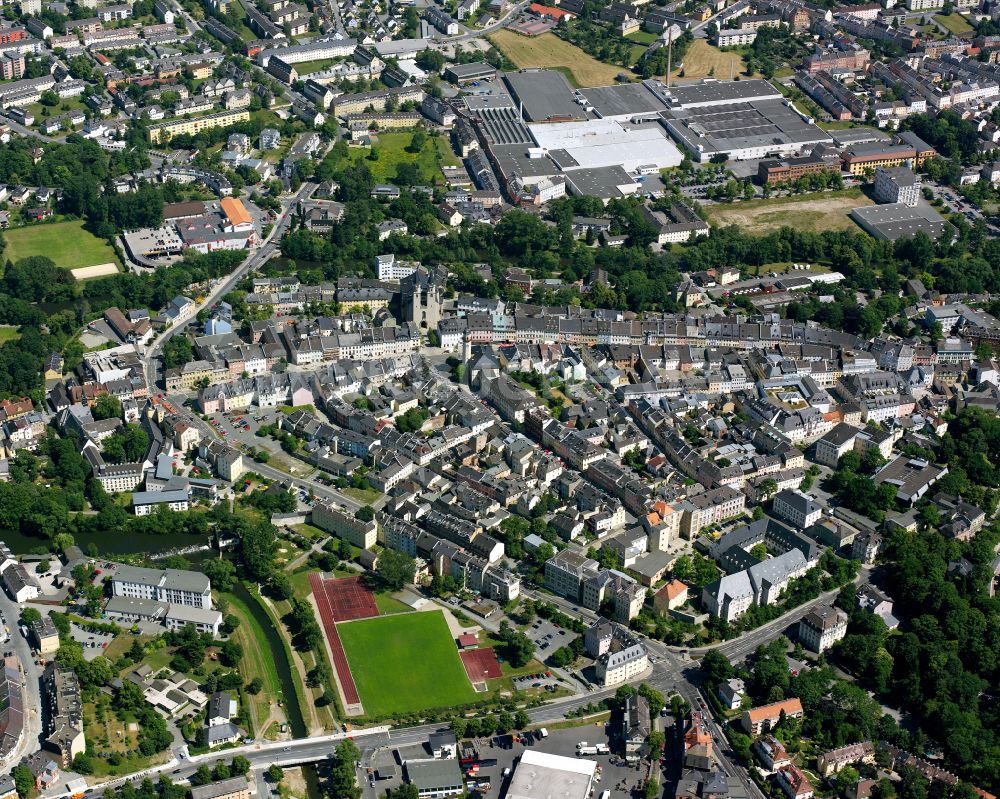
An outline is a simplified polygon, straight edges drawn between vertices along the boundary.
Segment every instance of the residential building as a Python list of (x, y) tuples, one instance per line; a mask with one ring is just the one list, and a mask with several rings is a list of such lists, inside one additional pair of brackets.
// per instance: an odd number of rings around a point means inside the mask
[(68, 768), (75, 756), (85, 751), (86, 747), (84, 732), (80, 683), (74, 671), (51, 661), (43, 672), (41, 680), (46, 707), (44, 748), (54, 753), (57, 757), (63, 768)]
[(920, 189), (921, 185), (920, 180), (913, 170), (906, 167), (877, 167), (875, 172), (874, 197), (878, 203), (901, 203), (913, 207), (918, 205), (921, 194)]
[(741, 724), (745, 732), (756, 737), (766, 730), (773, 729), (783, 715), (787, 718), (796, 719), (803, 717), (803, 709), (799, 698), (791, 698), (743, 711), (741, 718)]
[(742, 696), (746, 691), (744, 681), (735, 677), (719, 684), (717, 691), (717, 695), (727, 709), (732, 710), (739, 709), (742, 705)]
[(190, 788), (192, 799), (251, 799), (251, 793), (248, 781), (245, 777), (241, 776), (220, 781)]
[(837, 773), (845, 767), (858, 763), (875, 764), (875, 748), (872, 742), (866, 741), (845, 746), (820, 754), (817, 758), (817, 771), (822, 776), (828, 778)]
[(823, 652), (846, 635), (848, 618), (843, 611), (835, 607), (821, 607), (813, 610), (800, 620), (798, 631), (798, 637), (803, 646), (811, 651), (818, 653)]
[(351, 544), (361, 549), (372, 549), (377, 542), (378, 534), (378, 524), (374, 519), (365, 522), (357, 518), (353, 514), (342, 511), (334, 503), (321, 499), (314, 504), (311, 514), (311, 520), (314, 525), (347, 541)]
[(183, 134), (194, 135), (202, 131), (219, 127), (227, 127), (240, 122), (245, 122), (249, 120), (249, 112), (244, 109), (239, 110), (229, 110), (190, 119), (174, 119), (148, 126), (150, 140), (153, 145), (164, 143), (174, 136)]
[(40, 595), (40, 587), (23, 565), (18, 563), (5, 568), (0, 577), (9, 596), (18, 604), (23, 604), (30, 600), (35, 599)]
[(677, 608), (685, 604), (688, 598), (688, 586), (679, 580), (673, 579), (654, 594), (653, 603), (653, 607), (655, 611), (664, 615), (669, 611)]
[(775, 495), (773, 502), (773, 510), (776, 515), (796, 527), (802, 529), (808, 528), (817, 522), (822, 515), (822, 508), (816, 500), (796, 490), (786, 489)]
[(801, 769), (792, 763), (777, 771), (777, 783), (782, 790), (789, 799), (812, 799), (814, 792), (812, 784)]
[(208, 609), (212, 609), (211, 587), (208, 578), (199, 572), (173, 569), (160, 570), (119, 564), (111, 577), (114, 596), (150, 599), (168, 603)]
[(621, 731), (621, 739), (624, 745), (625, 760), (629, 762), (637, 762), (646, 756), (648, 752), (647, 740), (651, 730), (650, 708), (647, 699), (639, 694), (632, 694), (627, 697), (623, 710)]

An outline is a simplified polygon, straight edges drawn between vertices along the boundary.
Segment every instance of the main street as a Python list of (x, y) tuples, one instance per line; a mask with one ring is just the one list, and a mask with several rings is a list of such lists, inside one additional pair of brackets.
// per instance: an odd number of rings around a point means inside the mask
[[(165, 764), (125, 777), (115, 778), (93, 786), (88, 797), (101, 797), (105, 789), (130, 781), (137, 784), (147, 777), (155, 781), (162, 775), (176, 781), (186, 781), (201, 764), (242, 755), (250, 761), (252, 771), (265, 769), (272, 764), (290, 766), (318, 762), (331, 757), (337, 743), (346, 737), (352, 739), (362, 750), (422, 744), (445, 725), (436, 723), (396, 729), (385, 726), (288, 741), (256, 742), (221, 752), (212, 752), (192, 757), (175, 757)], [(838, 591), (831, 591), (732, 641), (691, 650), (680, 650), (654, 640), (645, 641), (651, 656), (651, 670), (635, 682), (645, 682), (668, 697), (678, 693), (692, 709), (700, 707), (702, 698), (698, 665), (686, 655), (694, 652), (703, 653), (716, 648), (732, 659), (740, 660), (759, 646), (781, 636), (785, 629), (818, 605), (831, 603)], [(527, 711), (533, 725), (551, 724), (563, 720), (571, 713), (613, 697), (617, 690), (617, 686), (559, 699)], [(743, 767), (732, 759), (732, 752), (727, 749), (724, 730), (710, 712), (705, 711), (706, 722), (713, 737), (717, 763), (726, 774), (743, 785), (750, 799), (767, 799)], [(60, 789), (42, 794), (48, 799), (62, 799), (69, 794)]]
[(25, 682), (23, 696), (23, 718), (24, 732), (15, 748), (7, 758), (0, 763), (5, 769), (17, 764), (22, 757), (37, 751), (42, 729), (41, 709), (42, 705), (40, 683), (41, 672), (35, 661), (28, 639), (20, 633), (17, 627), (22, 606), (10, 599), (6, 592), (0, 591), (0, 609), (6, 622), (0, 629), (6, 626), (10, 639), (3, 645), (4, 651), (14, 651), (21, 664)]
[[(282, 235), (289, 224), (295, 208), (301, 200), (309, 197), (316, 187), (315, 183), (304, 183), (296, 194), (290, 198), (282, 201), (283, 209), (269, 234), (255, 251), (227, 277), (220, 280), (211, 290), (204, 300), (202, 307), (211, 307), (213, 303), (230, 292), (243, 277), (267, 263), (277, 252)], [(193, 317), (187, 321), (169, 327), (150, 343), (144, 352), (143, 359), (147, 383), (151, 387), (155, 386), (159, 377), (157, 364), (164, 345), (175, 335), (193, 321)]]
[[(188, 780), (201, 764), (213, 764), (223, 756), (228, 759), (241, 755), (249, 760), (252, 770), (265, 769), (273, 763), (285, 767), (318, 762), (331, 757), (338, 742), (348, 737), (362, 750), (425, 744), (431, 734), (443, 728), (444, 724), (436, 723), (406, 728), (394, 729), (384, 726), (289, 741), (255, 742), (221, 752), (211, 752), (192, 757), (175, 756), (167, 763), (138, 773), (105, 781), (92, 787), (88, 795), (92, 799), (102, 796), (106, 788), (119, 786), (125, 782), (132, 782), (137, 785), (146, 778), (156, 781), (163, 775), (176, 782)], [(678, 692), (691, 707), (699, 707), (699, 689), (695, 684), (697, 667), (658, 642), (649, 641), (649, 647), (656, 660), (649, 674), (641, 680), (667, 696)], [(617, 686), (558, 700), (527, 711), (532, 724), (543, 725), (561, 721), (570, 713), (615, 696)], [(709, 725), (716, 742), (716, 758), (720, 768), (743, 784), (752, 799), (766, 799), (743, 768), (732, 761), (728, 752), (723, 747), (725, 739), (721, 727), (710, 719)], [(45, 793), (46, 799), (63, 799), (69, 795), (64, 789)]]

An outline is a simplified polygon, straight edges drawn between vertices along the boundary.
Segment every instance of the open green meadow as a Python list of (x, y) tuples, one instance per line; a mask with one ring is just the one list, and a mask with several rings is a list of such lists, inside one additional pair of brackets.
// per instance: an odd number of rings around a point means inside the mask
[(455, 707), (474, 702), (477, 696), (471, 685), (442, 611), (429, 611), (380, 617), (338, 624), (337, 629), (346, 653), (353, 677), (366, 713), (373, 716), (415, 712), (434, 708)]
[(446, 136), (428, 136), (420, 152), (412, 153), (407, 150), (413, 135), (412, 131), (380, 132), (375, 149), (378, 154), (378, 160), (373, 161), (368, 158), (370, 150), (366, 148), (354, 151), (358, 160), (362, 159), (377, 182), (390, 182), (396, 177), (398, 167), (402, 164), (415, 164), (422, 181), (429, 183), (441, 177), (440, 166), (460, 166), (459, 160), (452, 151)]
[(4, 231), (7, 247), (4, 257), (14, 262), (26, 257), (39, 256), (49, 257), (58, 267), (73, 269), (107, 263), (118, 263), (118, 258), (110, 245), (84, 229), (82, 220), (54, 223), (41, 223)]

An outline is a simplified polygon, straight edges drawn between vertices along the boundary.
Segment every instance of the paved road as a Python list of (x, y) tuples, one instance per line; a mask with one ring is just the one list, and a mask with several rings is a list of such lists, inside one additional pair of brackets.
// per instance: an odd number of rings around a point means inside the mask
[[(283, 201), (284, 209), (276, 221), (271, 232), (259, 248), (252, 252), (250, 256), (226, 278), (222, 279), (206, 296), (202, 307), (210, 307), (215, 301), (231, 291), (239, 281), (250, 272), (265, 264), (278, 250), (280, 240), (291, 219), (293, 209), (301, 199), (307, 198), (316, 189), (316, 184), (306, 182), (293, 197)], [(163, 347), (169, 339), (184, 329), (194, 318), (186, 322), (170, 327), (153, 340), (146, 349), (143, 357), (148, 386), (154, 387), (159, 376), (157, 366)]]
[[(290, 461), (303, 470), (302, 475), (294, 476), (266, 464), (248, 461), (248, 470), (255, 472), (271, 480), (287, 482), (308, 492), (312, 491), (314, 496), (341, 504), (350, 510), (355, 511), (362, 507), (364, 503), (331, 487), (325, 486), (315, 481), (318, 470), (308, 464), (289, 457)], [(206, 422), (198, 415), (182, 404), (185, 397), (179, 395), (167, 395), (167, 398), (185, 420), (197, 428), (204, 437), (226, 440), (220, 436), (218, 430)], [(231, 439), (226, 442), (239, 447), (239, 442)], [(379, 500), (374, 506), (378, 508), (384, 500)]]
[(41, 670), (36, 664), (29, 643), (19, 631), (17, 623), (22, 607), (10, 599), (6, 593), (0, 590), (0, 610), (5, 618), (10, 631), (11, 640), (1, 645), (4, 651), (13, 651), (20, 661), (25, 676), (24, 707), (25, 732), (17, 747), (5, 761), (0, 761), (0, 767), (8, 768), (14, 765), (24, 756), (38, 749), (41, 733), (41, 691), (40, 682)]
[[(229, 758), (242, 755), (250, 761), (252, 770), (262, 770), (273, 763), (289, 766), (319, 761), (330, 757), (338, 741), (349, 736), (362, 750), (424, 743), (442, 724), (430, 724), (395, 730), (385, 727), (279, 742), (255, 743), (221, 752), (213, 752), (191, 758), (174, 759), (163, 765), (128, 777), (111, 780), (94, 787), (88, 796), (92, 799), (102, 796), (105, 788), (129, 781), (137, 783), (148, 776), (155, 782), (162, 774), (175, 781), (185, 781), (204, 762), (212, 763), (222, 756)], [(676, 649), (650, 639), (647, 644), (653, 661), (651, 673), (640, 679), (668, 696), (678, 692), (691, 707), (698, 707), (701, 699), (698, 665)], [(753, 631), (738, 639), (716, 646), (730, 657), (737, 657), (782, 634), (784, 628), (818, 604), (829, 601), (838, 592), (832, 591), (776, 620)], [(607, 688), (557, 700), (527, 712), (533, 724), (548, 724), (564, 719), (567, 713), (613, 696), (617, 688)], [(716, 742), (715, 752), (718, 764), (726, 774), (742, 783), (750, 799), (767, 799), (742, 767), (733, 761), (731, 751), (726, 748), (723, 730), (710, 713), (706, 713), (708, 726)], [(44, 793), (45, 799), (62, 799), (67, 796), (63, 789)], [(701, 652), (714, 647), (704, 647), (696, 651)]]
[(479, 29), (473, 30), (459, 23), (465, 32), (456, 36), (436, 38), (441, 44), (455, 44), (483, 37), (490, 33), (505, 27), (511, 23), (515, 17), (523, 11), (532, 0), (523, 0), (510, 9), (507, 13), (494, 23)]

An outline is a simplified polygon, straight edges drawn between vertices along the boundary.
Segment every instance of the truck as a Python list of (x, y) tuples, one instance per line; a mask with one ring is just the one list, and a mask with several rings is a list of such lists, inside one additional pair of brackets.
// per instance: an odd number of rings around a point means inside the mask
[(547, 738), (549, 734), (548, 733), (546, 728), (541, 728), (537, 731), (542, 739)]
[(598, 754), (597, 746), (583, 746), (577, 748), (576, 756), (590, 755), (594, 755)]
[(609, 747), (605, 744), (599, 743), (595, 744), (593, 748), (595, 749), (597, 754), (609, 754)]

